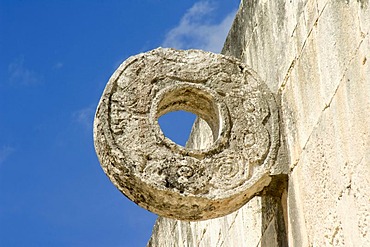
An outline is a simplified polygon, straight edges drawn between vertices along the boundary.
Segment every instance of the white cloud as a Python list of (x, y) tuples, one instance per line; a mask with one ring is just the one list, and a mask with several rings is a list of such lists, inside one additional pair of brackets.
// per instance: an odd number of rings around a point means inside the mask
[(73, 119), (78, 123), (86, 130), (91, 131), (94, 117), (94, 108), (91, 106), (84, 108), (77, 111), (72, 114)]
[(15, 150), (13, 147), (7, 146), (2, 146), (4, 147), (0, 148), (0, 165), (4, 163), (5, 161)]
[(9, 76), (9, 80), (12, 84), (21, 85), (33, 85), (37, 84), (41, 81), (41, 77), (37, 73), (32, 70), (28, 69), (24, 64), (25, 63), (24, 58), (25, 57), (20, 57), (12, 62), (8, 67)]
[(58, 63), (54, 64), (53, 69), (57, 69), (56, 70), (60, 69), (65, 65), (61, 62), (56, 62)]
[(162, 46), (180, 49), (188, 49), (192, 48), (215, 52), (220, 52), (232, 23), (235, 16), (236, 10), (233, 11), (228, 14), (218, 23), (211, 23), (209, 20), (216, 7), (208, 1), (199, 1), (190, 8), (181, 19), (179, 24), (168, 32), (162, 45)]

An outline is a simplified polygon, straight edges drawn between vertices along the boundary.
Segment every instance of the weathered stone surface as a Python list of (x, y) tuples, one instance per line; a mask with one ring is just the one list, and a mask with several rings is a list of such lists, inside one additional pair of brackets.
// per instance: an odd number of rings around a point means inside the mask
[[(370, 62), (370, 1), (354, 1), (303, 0), (297, 1), (251, 1), (243, 0), (223, 50), (224, 54), (237, 57), (250, 66), (258, 73), (277, 97), (282, 112), (281, 117), (282, 131), (286, 139), (290, 170), (287, 194), (282, 197), (283, 210), (287, 213), (286, 225), (288, 236), (288, 246), (370, 246), (370, 170)], [(218, 239), (221, 235), (223, 240), (212, 246), (270, 246), (276, 242), (275, 227), (276, 217), (269, 224), (267, 230), (262, 228), (263, 205), (261, 197), (256, 197), (237, 211), (235, 221), (226, 220), (229, 216), (207, 221), (192, 223), (187, 231), (192, 233), (192, 239), (200, 236), (204, 239)], [(191, 241), (187, 242), (185, 235), (177, 235), (175, 230), (172, 237), (180, 244), (172, 245), (170, 235), (159, 244), (151, 246), (200, 246)], [(159, 228), (162, 235), (171, 231), (167, 227)], [(159, 235), (155, 230), (151, 242)], [(261, 217), (250, 218), (251, 212)], [(229, 236), (229, 232), (239, 232)], [(201, 129), (193, 132), (202, 133)], [(261, 203), (253, 203), (261, 199)]]
[[(261, 235), (262, 220), (261, 201), (261, 197), (254, 197), (244, 206), (239, 210), (226, 216), (209, 220), (194, 222), (189, 222), (159, 217), (153, 229), (153, 233), (152, 237), (148, 243), (148, 247), (176, 246), (183, 247), (187, 246), (206, 247), (212, 246), (216, 247), (225, 246), (259, 246)], [(244, 245), (244, 243), (249, 243), (248, 245)]]
[[(309, 138), (291, 174), (289, 213), (289, 221), (291, 225), (290, 242), (298, 246), (303, 243), (316, 246), (370, 246), (370, 192), (369, 188), (370, 184), (370, 83), (369, 79), (364, 80), (370, 73), (370, 67), (363, 64), (363, 59), (370, 50), (364, 46), (358, 50), (359, 55), (352, 60), (342, 78), (330, 104), (322, 113)], [(363, 41), (369, 43), (369, 36)]]
[[(275, 159), (279, 144), (278, 113), (272, 94), (254, 72), (236, 59), (224, 56), (196, 50), (182, 51), (161, 48), (129, 58), (121, 65), (110, 79), (104, 91), (97, 110), (94, 126), (95, 147), (103, 169), (118, 189), (137, 204), (159, 215), (184, 220), (197, 220), (219, 217), (230, 213), (240, 208), (265, 186), (270, 182), (270, 171)], [(174, 143), (163, 135), (157, 121), (161, 115), (174, 110), (183, 110), (193, 112), (206, 121), (210, 127), (213, 139), (210, 145), (197, 148), (184, 148)]]

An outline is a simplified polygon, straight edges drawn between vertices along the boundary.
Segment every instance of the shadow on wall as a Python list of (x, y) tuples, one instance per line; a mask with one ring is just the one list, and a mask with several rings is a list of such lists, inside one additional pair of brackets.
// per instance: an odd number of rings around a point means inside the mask
[(269, 186), (263, 190), (261, 197), (262, 205), (262, 213), (261, 236), (261, 247), (267, 247), (276, 246), (283, 247), (288, 246), (287, 233), (287, 193), (288, 175), (280, 175), (274, 176)]

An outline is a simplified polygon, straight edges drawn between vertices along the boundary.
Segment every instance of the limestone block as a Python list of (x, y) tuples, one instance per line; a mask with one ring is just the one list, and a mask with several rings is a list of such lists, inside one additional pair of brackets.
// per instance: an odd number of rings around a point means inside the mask
[(261, 236), (262, 221), (261, 202), (261, 197), (255, 197), (249, 201), (249, 202), (236, 212), (223, 217), (209, 220), (194, 222), (188, 222), (159, 217), (154, 227), (152, 236), (147, 246), (149, 247), (166, 246), (170, 246), (185, 247), (189, 246), (206, 247), (213, 246), (218, 247), (253, 246), (258, 246)]
[(369, 36), (367, 36), (355, 57), (351, 61), (330, 104), (323, 113), (313, 131), (290, 178), (289, 206), (290, 242), (295, 246), (370, 246), (370, 194), (369, 190), (370, 184), (370, 101), (370, 65), (362, 59), (369, 53)]
[[(303, 15), (303, 10), (314, 4), (306, 4), (307, 1), (267, 1), (261, 2), (244, 0), (238, 12), (233, 25), (226, 40), (222, 53), (239, 58), (254, 69), (266, 83), (272, 92), (277, 92), (282, 84), (284, 84), (287, 77), (287, 73), (294, 64), (299, 49), (295, 44), (292, 38), (295, 34), (298, 25), (307, 25)], [(306, 32), (309, 33), (309, 28), (305, 28)]]
[[(328, 107), (349, 64), (363, 41), (363, 36), (359, 28), (359, 22), (353, 7), (341, 2), (329, 2), (323, 10), (305, 41), (301, 53), (297, 55), (297, 61), (292, 69), (282, 95), (282, 108), (285, 116), (287, 140), (291, 152), (292, 165), (295, 165), (303, 148), (307, 141), (323, 110)], [(298, 46), (301, 41), (297, 41)]]
[[(195, 50), (182, 51), (160, 48), (130, 58), (123, 63), (112, 76), (105, 89), (97, 110), (94, 125), (95, 148), (104, 171), (119, 190), (139, 205), (159, 215), (184, 220), (199, 220), (223, 216), (238, 209), (270, 183), (270, 172), (275, 160), (279, 144), (278, 113), (274, 98), (265, 85), (253, 71), (236, 59), (218, 54)], [(206, 121), (210, 128), (213, 139), (212, 144), (200, 149), (181, 147), (164, 136), (156, 120), (169, 111), (183, 110), (193, 112)]]

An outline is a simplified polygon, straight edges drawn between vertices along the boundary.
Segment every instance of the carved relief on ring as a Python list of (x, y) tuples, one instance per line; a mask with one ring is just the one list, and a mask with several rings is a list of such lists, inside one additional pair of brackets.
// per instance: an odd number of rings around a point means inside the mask
[[(111, 77), (102, 95), (96, 114), (94, 125), (94, 134), (95, 148), (103, 170), (122, 193), (141, 206), (165, 217), (187, 220), (199, 220), (213, 218), (225, 215), (238, 209), (269, 183), (269, 171), (274, 162), (279, 143), (278, 120), (276, 105), (272, 95), (265, 85), (253, 71), (237, 59), (207, 52), (195, 50), (182, 51), (171, 49), (158, 49), (132, 57), (124, 62)], [(181, 147), (164, 136), (158, 124), (158, 118), (169, 111), (183, 110), (193, 112), (208, 123), (212, 132), (212, 145), (205, 149), (194, 149), (190, 147)]]

